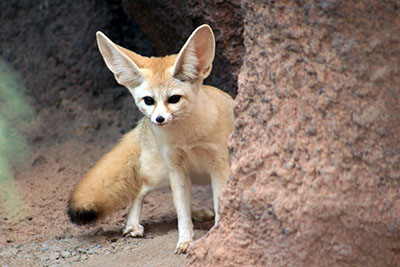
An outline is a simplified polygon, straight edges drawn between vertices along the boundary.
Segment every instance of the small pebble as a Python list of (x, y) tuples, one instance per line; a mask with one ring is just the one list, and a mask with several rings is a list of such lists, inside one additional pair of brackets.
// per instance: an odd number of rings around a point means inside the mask
[(43, 243), (41, 246), (40, 250), (42, 251), (46, 251), (50, 248), (48, 244), (47, 243)]
[(65, 250), (61, 252), (61, 257), (63, 258), (67, 258), (71, 256), (71, 253), (69, 251)]
[(39, 258), (41, 262), (44, 262), (49, 260), (49, 257), (44, 255), (42, 256), (39, 257)]
[(83, 248), (79, 248), (76, 250), (80, 253), (86, 253), (87, 250)]
[(56, 252), (55, 252), (51, 253), (51, 254), (49, 258), (51, 260), (56, 260), (60, 258), (60, 253)]

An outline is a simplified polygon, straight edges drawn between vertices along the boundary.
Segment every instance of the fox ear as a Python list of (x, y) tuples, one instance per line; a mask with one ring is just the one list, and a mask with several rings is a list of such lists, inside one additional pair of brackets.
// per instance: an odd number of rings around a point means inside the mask
[(134, 58), (134, 56), (141, 58), (141, 57), (133, 52), (119, 46), (115, 44), (106, 36), (101, 32), (98, 31), (96, 34), (98, 47), (100, 51), (107, 66), (114, 75), (118, 83), (128, 88), (128, 89), (132, 89), (140, 85), (144, 79), (142, 73), (141, 75), (138, 65), (130, 58)]
[(211, 28), (207, 25), (202, 25), (193, 32), (179, 53), (173, 68), (173, 77), (183, 81), (188, 81), (193, 82), (199, 79), (203, 80), (210, 74), (212, 67), (212, 62), (214, 58), (215, 48), (215, 39)]

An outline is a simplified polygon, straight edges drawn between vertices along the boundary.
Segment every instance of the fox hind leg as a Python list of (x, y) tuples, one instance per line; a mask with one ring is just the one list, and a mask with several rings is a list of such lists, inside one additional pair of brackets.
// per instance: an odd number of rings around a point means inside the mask
[(144, 228), (140, 223), (140, 219), (143, 203), (145, 196), (152, 190), (148, 188), (144, 188), (139, 192), (138, 196), (134, 199), (131, 207), (129, 211), (127, 220), (126, 225), (123, 231), (123, 236), (129, 235), (132, 237), (143, 237), (144, 233)]
[(211, 210), (207, 209), (194, 209), (192, 208), (191, 212), (191, 216), (194, 221), (200, 222), (209, 221), (213, 219), (214, 219), (214, 214)]
[(221, 164), (220, 168), (211, 172), (211, 181), (213, 194), (213, 198), (215, 215), (215, 225), (217, 225), (219, 221), (219, 210), (218, 212), (219, 198), (220, 194), (229, 176), (229, 171), (230, 171), (228, 162), (225, 162)]

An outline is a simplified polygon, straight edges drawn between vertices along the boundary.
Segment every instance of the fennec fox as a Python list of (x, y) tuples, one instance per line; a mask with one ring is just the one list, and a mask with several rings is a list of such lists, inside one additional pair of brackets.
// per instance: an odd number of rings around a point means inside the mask
[(214, 34), (208, 25), (202, 25), (194, 31), (178, 54), (164, 57), (144, 57), (115, 44), (99, 31), (96, 35), (99, 49), (107, 66), (113, 73), (118, 83), (126, 87), (132, 95), (138, 108), (146, 116), (139, 121), (136, 128), (125, 135), (116, 147), (102, 157), (99, 161), (76, 185), (71, 195), (68, 205), (68, 214), (72, 222), (79, 224), (90, 223), (102, 218), (129, 202), (132, 203), (123, 233), (133, 236), (143, 236), (143, 228), (139, 223), (144, 198), (150, 191), (170, 186), (178, 219), (179, 239), (175, 253), (185, 253), (193, 238), (193, 226), (191, 217), (198, 220), (212, 218), (213, 213), (207, 210), (191, 211), (191, 183), (212, 183), (215, 217), (215, 224), (218, 224), (218, 198), (221, 190), (229, 176), (229, 155), (226, 141), (233, 130), (232, 97), (217, 88), (201, 84), (211, 71), (215, 48)]

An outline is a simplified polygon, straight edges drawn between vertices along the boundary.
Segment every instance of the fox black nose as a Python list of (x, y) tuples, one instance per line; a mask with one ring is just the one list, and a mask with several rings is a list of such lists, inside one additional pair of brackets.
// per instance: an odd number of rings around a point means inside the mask
[(156, 119), (156, 120), (158, 123), (162, 123), (165, 119), (164, 117), (160, 116), (159, 115)]

